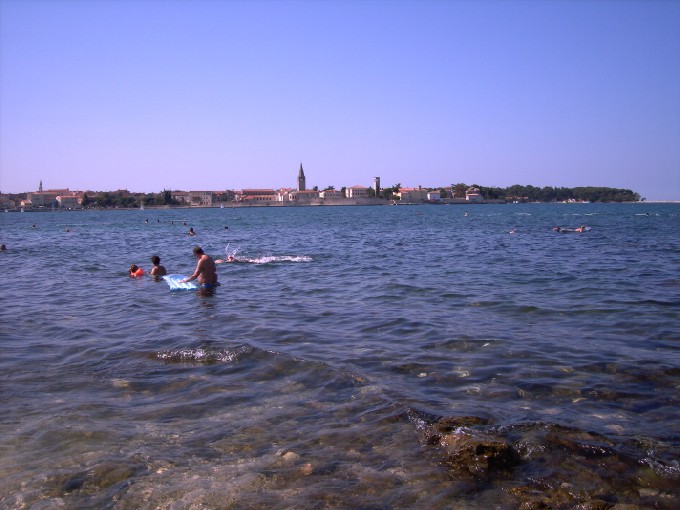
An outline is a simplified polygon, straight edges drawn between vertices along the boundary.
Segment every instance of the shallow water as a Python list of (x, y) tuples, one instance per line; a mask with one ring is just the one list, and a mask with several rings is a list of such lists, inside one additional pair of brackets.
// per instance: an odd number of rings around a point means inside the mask
[[(0, 391), (4, 411), (0, 429), (0, 507), (14, 508), (512, 508), (537, 501), (560, 509), (595, 501), (677, 509), (680, 501), (680, 204), (517, 204), (513, 205), (258, 208), (0, 214), (0, 240), (9, 250), (0, 254), (0, 265), (14, 283), (3, 295), (0, 316)], [(149, 256), (157, 253), (170, 273), (191, 274), (195, 263), (190, 251), (196, 243), (218, 259), (235, 251), (242, 263), (218, 265), (221, 286), (211, 294), (169, 290), (165, 283), (125, 276), (132, 262), (150, 270)], [(520, 460), (506, 469), (469, 469), (451, 444), (468, 435), (508, 443)], [(575, 227), (582, 223), (593, 228), (584, 234), (553, 232), (552, 226)]]

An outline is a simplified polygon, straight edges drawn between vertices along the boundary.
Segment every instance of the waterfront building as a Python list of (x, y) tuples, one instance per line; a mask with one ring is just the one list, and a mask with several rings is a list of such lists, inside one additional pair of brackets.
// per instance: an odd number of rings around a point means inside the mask
[(420, 186), (417, 188), (400, 188), (398, 194), (402, 203), (423, 202), (428, 199), (428, 191)]
[(319, 192), (319, 197), (325, 199), (331, 199), (344, 198), (343, 192), (339, 190), (329, 189), (328, 190), (324, 190)]
[(369, 188), (368, 187), (356, 185), (351, 187), (346, 188), (346, 194), (347, 198), (368, 198), (368, 192)]
[(319, 192), (315, 190), (306, 190), (302, 191), (297, 191), (297, 200), (302, 203), (308, 203), (316, 199), (319, 199)]
[(79, 195), (74, 193), (74, 194), (62, 195), (56, 196), (56, 201), (59, 207), (69, 209), (75, 209), (80, 207), (82, 203), (82, 194)]
[(213, 203), (213, 193), (210, 191), (189, 191), (189, 203), (194, 206), (210, 207)]
[(236, 201), (249, 203), (258, 202), (264, 202), (268, 201), (275, 202), (279, 200), (277, 192), (273, 189), (242, 189), (241, 191), (236, 193)]
[(190, 202), (190, 197), (188, 192), (182, 191), (173, 191), (172, 190), (171, 195), (172, 200), (176, 201), (182, 204), (189, 204)]
[(430, 202), (437, 202), (441, 201), (441, 192), (439, 191), (429, 191), (427, 194), (427, 200)]
[[(27, 193), (27, 197), (25, 201), (22, 202), (22, 207), (29, 208), (43, 208), (57, 206), (57, 197), (61, 195), (70, 195), (72, 194), (69, 189), (58, 189), (56, 190), (52, 190), (32, 192)], [(42, 188), (42, 181), (40, 186)]]
[(481, 202), (483, 199), (479, 189), (475, 187), (471, 187), (467, 189), (466, 194), (466, 200), (470, 202)]

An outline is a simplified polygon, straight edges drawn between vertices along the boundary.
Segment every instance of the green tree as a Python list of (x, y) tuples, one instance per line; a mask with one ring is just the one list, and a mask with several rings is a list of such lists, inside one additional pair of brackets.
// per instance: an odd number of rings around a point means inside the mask
[(97, 205), (100, 207), (105, 208), (114, 207), (115, 203), (114, 197), (108, 192), (103, 192), (97, 199)]
[(465, 183), (459, 183), (455, 185), (452, 184), (451, 186), (453, 190), (453, 198), (463, 199), (466, 195), (466, 191), (468, 187)]

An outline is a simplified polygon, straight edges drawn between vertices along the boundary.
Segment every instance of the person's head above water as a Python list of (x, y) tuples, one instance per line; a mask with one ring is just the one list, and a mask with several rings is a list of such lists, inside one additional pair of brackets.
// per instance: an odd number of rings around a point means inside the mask
[(159, 257), (156, 255), (155, 255), (151, 257), (151, 262), (155, 265), (161, 264), (160, 263), (160, 257)]
[(203, 249), (199, 246), (194, 246), (193, 250), (193, 254), (196, 255), (203, 255), (204, 253)]

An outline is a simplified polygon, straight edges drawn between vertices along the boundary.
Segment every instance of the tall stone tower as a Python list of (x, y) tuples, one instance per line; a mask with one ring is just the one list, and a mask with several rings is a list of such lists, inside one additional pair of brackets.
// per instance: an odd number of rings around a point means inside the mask
[(301, 163), (299, 170), (297, 179), (298, 181), (298, 191), (305, 191), (306, 189), (306, 180), (303, 168)]
[(39, 192), (42, 192), (43, 191), (43, 187), (42, 180), (40, 180), (39, 187)]
[(379, 197), (380, 193), (380, 177), (374, 177), (374, 186), (373, 186), (375, 193), (375, 197)]

